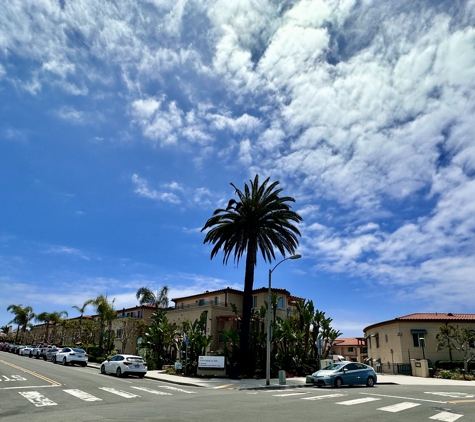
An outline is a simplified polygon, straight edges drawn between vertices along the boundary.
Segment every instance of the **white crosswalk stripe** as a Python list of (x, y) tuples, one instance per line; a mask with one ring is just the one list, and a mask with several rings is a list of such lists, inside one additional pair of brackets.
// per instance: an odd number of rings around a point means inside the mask
[(37, 407), (39, 407), (56, 405), (58, 404), (54, 402), (36, 391), (31, 391), (27, 392), (19, 392), (19, 394), (23, 396)]
[(453, 422), (457, 420), (463, 416), (463, 415), (453, 413), (449, 412), (441, 412), (431, 417), (429, 417), (429, 419), (441, 421), (446, 422)]
[(289, 393), (273, 395), (275, 397), (285, 397), (301, 395), (308, 394), (304, 392), (300, 392), (298, 393)]
[(161, 391), (155, 390), (145, 387), (140, 387), (132, 386), (132, 388), (136, 389), (150, 393), (158, 395), (173, 395), (170, 393), (163, 392)]
[(68, 390), (62, 390), (65, 392), (84, 401), (90, 402), (97, 401), (101, 401), (103, 400), (83, 391), (75, 389), (70, 389)]
[(99, 387), (100, 390), (106, 391), (120, 396), (125, 398), (129, 398), (140, 397), (140, 396), (135, 394), (126, 392), (121, 390), (118, 390), (114, 388), (103, 387)]
[(344, 394), (329, 394), (327, 395), (318, 396), (308, 397), (302, 398), (302, 400), (320, 400), (324, 399), (333, 398), (344, 397), (348, 395)]
[(194, 391), (190, 391), (181, 389), (176, 387), (166, 386), (157, 386), (160, 388), (168, 389), (168, 390), (180, 392), (188, 394), (196, 394), (196, 392)]
[(382, 400), (379, 398), (365, 397), (367, 398), (356, 399), (343, 402), (339, 402), (335, 404), (345, 405), (349, 406), (354, 405), (365, 403), (373, 401)]
[(403, 402), (377, 409), (378, 410), (395, 413), (415, 407), (420, 406), (420, 403)]

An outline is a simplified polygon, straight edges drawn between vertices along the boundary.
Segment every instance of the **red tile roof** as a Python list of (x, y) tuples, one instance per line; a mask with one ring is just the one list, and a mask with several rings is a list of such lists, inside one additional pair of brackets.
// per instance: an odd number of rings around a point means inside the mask
[(396, 318), (396, 320), (438, 320), (442, 321), (453, 320), (470, 320), (475, 321), (475, 314), (464, 314), (442, 313), (415, 313), (412, 314)]
[(364, 338), (360, 337), (362, 338), (338, 338), (334, 343), (335, 346), (364, 346)]
[(401, 321), (439, 321), (444, 322), (451, 321), (456, 322), (475, 321), (475, 314), (446, 313), (414, 313), (409, 315), (398, 317), (392, 320), (383, 321), (371, 325), (363, 329), (363, 332), (367, 333), (367, 330), (383, 325), (390, 323)]

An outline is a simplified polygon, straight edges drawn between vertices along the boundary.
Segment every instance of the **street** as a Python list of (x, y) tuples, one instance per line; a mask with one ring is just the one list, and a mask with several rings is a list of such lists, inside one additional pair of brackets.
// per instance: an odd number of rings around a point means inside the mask
[(0, 353), (0, 418), (2, 422), (67, 420), (72, 422), (87, 421), (222, 421), (274, 421), (311, 420), (365, 421), (369, 420), (386, 421), (418, 421), (475, 422), (475, 387), (437, 386), (378, 385), (373, 388), (361, 387), (348, 387), (339, 389), (306, 387), (286, 390), (241, 390), (191, 387), (132, 377), (120, 378), (100, 374), (97, 368), (63, 366), (6, 353)]

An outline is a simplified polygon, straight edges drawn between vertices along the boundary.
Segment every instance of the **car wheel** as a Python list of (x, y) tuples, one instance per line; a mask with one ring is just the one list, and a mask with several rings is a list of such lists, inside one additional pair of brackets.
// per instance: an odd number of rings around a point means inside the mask
[(46, 361), (47, 359), (47, 357), (45, 356), (43, 356), (43, 360)]
[(339, 388), (341, 388), (343, 384), (342, 379), (338, 377), (338, 378), (335, 379), (334, 383), (334, 387)]
[(100, 370), (101, 374), (105, 375), (106, 373), (104, 365), (101, 365)]
[(57, 363), (56, 358), (56, 356), (53, 356), (51, 362), (55, 364)]
[(116, 376), (118, 377), (122, 377), (122, 372), (120, 368), (117, 368), (116, 372)]
[(65, 366), (67, 365), (67, 361), (65, 356), (62, 361), (62, 365)]
[(32, 354), (30, 352), (28, 356), (30, 358), (32, 358)]
[(369, 376), (366, 383), (367, 387), (373, 387), (374, 385), (374, 378), (370, 376), (370, 378)]
[(81, 365), (82, 367), (86, 367), (87, 365), (87, 363), (82, 363)]

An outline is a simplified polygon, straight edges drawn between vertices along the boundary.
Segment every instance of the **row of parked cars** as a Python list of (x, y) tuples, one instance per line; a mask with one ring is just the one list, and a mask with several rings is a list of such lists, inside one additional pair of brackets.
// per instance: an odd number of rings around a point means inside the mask
[[(73, 347), (65, 347), (61, 348), (54, 345), (48, 345), (41, 343), (35, 346), (27, 345), (18, 345), (7, 343), (0, 343), (0, 350), (32, 358), (41, 359), (55, 363), (60, 363), (65, 366), (77, 364), (85, 367), (88, 363), (88, 355), (84, 349)], [(118, 377), (129, 375), (134, 375), (143, 378), (147, 372), (147, 365), (143, 358), (139, 356), (124, 354), (117, 354), (101, 363), (100, 370), (101, 374), (114, 374)]]
[(35, 346), (29, 345), (17, 345), (8, 343), (0, 344), (0, 350), (32, 358), (41, 359), (55, 363), (60, 363), (64, 365), (72, 365), (77, 364), (85, 367), (88, 363), (88, 355), (82, 348), (69, 347), (59, 348), (54, 345), (48, 345), (41, 343)]

